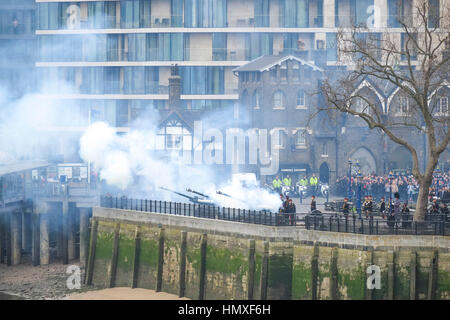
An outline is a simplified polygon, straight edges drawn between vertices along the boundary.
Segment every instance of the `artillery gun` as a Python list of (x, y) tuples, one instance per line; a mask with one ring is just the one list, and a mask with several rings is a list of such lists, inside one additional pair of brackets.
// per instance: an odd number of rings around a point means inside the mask
[[(197, 196), (190, 196), (183, 193), (172, 190), (168, 188), (163, 187), (159, 187), (160, 189), (171, 192), (178, 195), (188, 199), (191, 202), (195, 204), (210, 205), (215, 205), (213, 201), (207, 196), (202, 194), (203, 198), (201, 198)], [(191, 192), (194, 190), (188, 189), (187, 190), (187, 191)]]

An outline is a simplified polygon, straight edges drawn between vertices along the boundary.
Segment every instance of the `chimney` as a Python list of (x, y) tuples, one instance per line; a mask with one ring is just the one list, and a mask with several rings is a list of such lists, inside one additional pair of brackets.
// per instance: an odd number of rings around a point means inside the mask
[(171, 74), (169, 78), (169, 109), (172, 110), (177, 110), (181, 109), (181, 101), (180, 97), (181, 93), (181, 78), (179, 74), (179, 68), (177, 64), (176, 64), (172, 66), (171, 67)]

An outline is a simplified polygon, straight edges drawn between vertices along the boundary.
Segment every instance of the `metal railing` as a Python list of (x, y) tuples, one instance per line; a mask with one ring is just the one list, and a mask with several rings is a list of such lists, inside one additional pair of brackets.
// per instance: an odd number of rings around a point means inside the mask
[(232, 208), (220, 207), (205, 204), (187, 203), (183, 203), (166, 201), (129, 198), (125, 197), (101, 196), (100, 201), (100, 207), (109, 208), (158, 213), (169, 214), (181, 216), (195, 217), (220, 220), (246, 223), (273, 226), (293, 226), (297, 225), (297, 220), (294, 214), (278, 213), (262, 210), (261, 211)]
[(450, 234), (450, 224), (446, 215), (428, 215), (424, 221), (419, 222), (413, 221), (413, 215), (403, 215), (397, 219), (388, 220), (382, 219), (376, 219), (372, 216), (360, 219), (357, 215), (351, 215), (343, 216), (331, 215), (327, 216), (321, 215), (307, 215), (305, 218), (305, 228), (309, 230), (352, 233), (375, 235), (390, 235), (394, 234), (413, 235), (440, 235), (444, 236)]

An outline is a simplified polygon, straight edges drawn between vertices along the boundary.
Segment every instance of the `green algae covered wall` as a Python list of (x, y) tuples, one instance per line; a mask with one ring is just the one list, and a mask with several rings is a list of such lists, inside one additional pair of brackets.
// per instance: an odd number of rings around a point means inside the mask
[(436, 295), (435, 299), (446, 300), (450, 300), (450, 253), (445, 253), (443, 254), (439, 254), (438, 261), (437, 282)]
[(136, 227), (132, 225), (125, 224), (121, 224), (120, 229), (118, 248), (117, 262), (117, 266), (115, 282), (115, 287), (130, 287), (132, 282), (133, 266), (134, 259), (135, 253), (135, 237)]
[(362, 300), (366, 298), (366, 287), (363, 285), (367, 280), (366, 271), (367, 267), (372, 263), (369, 262), (371, 253), (367, 251), (351, 250), (338, 248), (337, 269), (338, 269), (337, 284), (337, 298), (345, 300)]
[[(348, 248), (332, 247), (319, 244), (294, 242), (284, 239), (253, 239), (249, 237), (227, 234), (215, 234), (156, 225), (98, 219), (94, 259), (92, 266), (93, 284), (99, 287), (122, 286), (154, 289), (194, 299), (246, 299), (250, 296), (257, 300), (263, 297), (270, 299), (320, 299), (361, 300), (365, 299), (382, 300), (387, 299), (406, 300), (412, 297), (416, 299), (450, 299), (450, 253), (417, 248), (390, 250), (383, 248)], [(368, 275), (366, 269), (373, 264), (379, 267), (381, 274), (381, 289), (368, 290), (366, 284)], [(116, 234), (118, 242), (116, 247), (114, 241)]]
[(201, 262), (201, 252), (202, 234), (200, 233), (189, 232), (187, 235), (187, 245), (186, 260), (185, 283), (185, 296), (192, 299), (198, 299), (199, 295), (200, 272)]
[(164, 232), (164, 252), (162, 276), (162, 291), (174, 294), (179, 294), (179, 270), (181, 259), (180, 249), (181, 245), (181, 231), (174, 229), (165, 229)]
[(140, 234), (139, 268), (137, 278), (138, 285), (140, 288), (153, 289), (153, 291), (156, 287), (157, 272), (158, 262), (158, 250), (159, 228), (155, 227), (145, 226), (147, 227), (141, 227)]
[(292, 299), (311, 300), (312, 298), (312, 279), (313, 275), (312, 268), (312, 262), (314, 247), (310, 246), (300, 245), (296, 244), (293, 248), (293, 255), (292, 278)]
[(238, 299), (240, 300), (247, 299), (247, 287), (249, 271), (248, 249), (249, 251), (248, 239), (228, 237), (217, 235), (209, 235), (207, 243), (206, 264), (206, 283), (205, 293), (206, 299)]
[(274, 299), (291, 299), (292, 291), (292, 275), (293, 253), (293, 249), (292, 242), (271, 242), (269, 248), (268, 274), (267, 287), (267, 299), (271, 300)]
[(113, 250), (115, 223), (105, 221), (101, 221), (98, 227), (96, 243), (95, 254), (93, 281), (94, 284), (100, 287), (108, 287), (109, 275), (111, 271), (111, 262)]

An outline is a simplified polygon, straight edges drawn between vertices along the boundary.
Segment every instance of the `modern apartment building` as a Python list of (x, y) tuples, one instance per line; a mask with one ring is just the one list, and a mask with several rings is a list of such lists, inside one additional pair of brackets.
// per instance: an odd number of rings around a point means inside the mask
[(36, 7), (34, 0), (4, 0), (0, 2), (0, 87), (4, 90), (3, 94), (7, 94), (12, 97), (19, 97), (25, 92), (31, 90), (35, 82), (33, 76), (33, 72), (35, 63), (36, 43), (36, 37), (35, 33), (36, 19), (35, 13)]
[[(395, 18), (399, 15), (407, 16), (411, 11), (413, 0), (197, 0), (172, 0), (72, 1), (36, 0), (39, 55), (36, 65), (43, 85), (53, 84), (49, 87), (62, 99), (82, 101), (83, 112), (90, 115), (89, 119), (105, 119), (114, 126), (122, 128), (147, 108), (168, 109), (168, 82), (170, 65), (178, 64), (182, 81), (182, 104), (184, 109), (193, 111), (215, 109), (237, 104), (238, 97), (238, 80), (232, 70), (262, 55), (274, 55), (299, 52), (306, 61), (315, 60), (313, 52), (322, 51), (323, 64), (333, 66), (337, 63), (336, 34), (339, 27), (355, 23), (359, 25), (374, 23), (374, 32), (401, 32)], [(439, 10), (439, 1), (430, 0)], [(51, 81), (64, 78), (64, 84), (60, 81)]]

